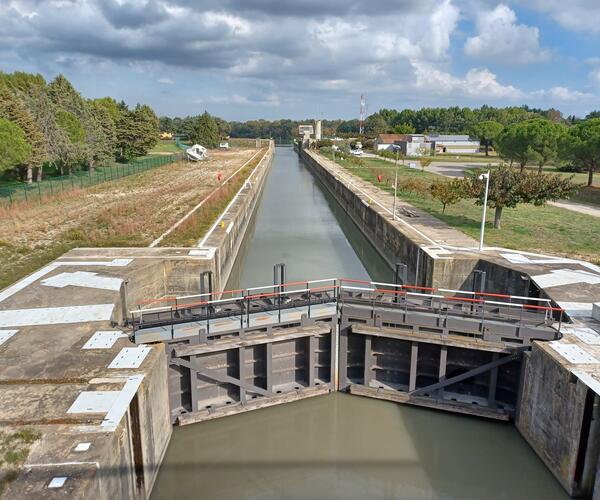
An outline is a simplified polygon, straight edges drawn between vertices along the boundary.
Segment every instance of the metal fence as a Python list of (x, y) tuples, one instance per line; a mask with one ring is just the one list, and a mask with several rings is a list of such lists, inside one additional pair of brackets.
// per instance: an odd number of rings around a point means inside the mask
[(183, 159), (183, 155), (179, 153), (170, 155), (151, 157), (132, 161), (126, 164), (116, 164), (109, 166), (97, 167), (93, 172), (79, 171), (67, 176), (50, 178), (43, 181), (30, 184), (17, 184), (0, 187), (0, 204), (6, 204), (10, 206), (15, 202), (26, 201), (35, 201), (40, 202), (44, 199), (77, 188), (85, 188), (145, 171)]

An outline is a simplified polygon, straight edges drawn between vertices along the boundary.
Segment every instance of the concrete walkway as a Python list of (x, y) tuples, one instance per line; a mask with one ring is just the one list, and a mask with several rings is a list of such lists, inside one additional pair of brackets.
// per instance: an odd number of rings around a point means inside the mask
[(576, 212), (597, 217), (600, 217), (600, 207), (585, 204), (577, 203), (565, 200), (562, 200), (557, 202), (549, 202), (549, 204), (555, 206)]

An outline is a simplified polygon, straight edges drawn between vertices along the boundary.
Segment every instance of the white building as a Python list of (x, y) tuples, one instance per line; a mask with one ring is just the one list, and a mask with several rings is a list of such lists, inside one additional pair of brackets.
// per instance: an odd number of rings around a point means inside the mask
[(428, 138), (432, 145), (432, 149), (437, 153), (454, 153), (458, 154), (463, 153), (478, 153), (480, 149), (480, 144), (479, 140), (473, 140), (467, 135), (445, 135), (435, 134), (428, 137)]
[(394, 151), (397, 149), (405, 156), (421, 156), (430, 154), (431, 149), (431, 145), (426, 136), (422, 134), (379, 134), (374, 141), (376, 151), (386, 150), (390, 151)]
[(374, 146), (376, 151), (387, 150), (391, 151), (394, 150), (395, 141), (401, 140), (406, 136), (402, 134), (378, 134), (374, 141)]

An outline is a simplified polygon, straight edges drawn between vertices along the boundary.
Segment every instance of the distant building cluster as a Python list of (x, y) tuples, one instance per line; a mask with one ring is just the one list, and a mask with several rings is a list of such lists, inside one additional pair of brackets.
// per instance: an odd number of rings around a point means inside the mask
[(377, 151), (385, 150), (394, 151), (398, 149), (400, 153), (406, 156), (419, 156), (443, 153), (457, 154), (478, 153), (480, 149), (480, 140), (474, 140), (467, 135), (415, 134), (379, 134), (375, 139), (374, 144)]
[(303, 124), (299, 125), (299, 134), (303, 142), (308, 141), (311, 139), (318, 140), (322, 140), (322, 120), (316, 120), (315, 125)]

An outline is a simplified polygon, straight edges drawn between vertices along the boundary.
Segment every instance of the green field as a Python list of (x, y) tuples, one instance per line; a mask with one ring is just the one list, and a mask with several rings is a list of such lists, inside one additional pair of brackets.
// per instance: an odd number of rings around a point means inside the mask
[(182, 150), (176, 145), (175, 140), (160, 140), (155, 147), (148, 152), (148, 156), (168, 154), (178, 153)]
[[(488, 210), (488, 221), (485, 238), (486, 245), (541, 252), (567, 256), (573, 258), (583, 258), (600, 264), (600, 218), (577, 213), (552, 206), (536, 207), (532, 205), (521, 205), (514, 209), (504, 208), (502, 220), (503, 227), (499, 230), (493, 228), (493, 210)], [(444, 215), (441, 204), (429, 196), (399, 189), (399, 198), (426, 211), (477, 240), (479, 235), (482, 207), (475, 205), (474, 200), (463, 200), (455, 205), (448, 206)], [(383, 160), (362, 158), (363, 165), (359, 166), (347, 160), (337, 160), (339, 164), (362, 178), (387, 191), (393, 192), (394, 166)], [(441, 178), (435, 174), (399, 166), (399, 186), (411, 179), (423, 182), (427, 185)], [(378, 174), (383, 177), (380, 184), (377, 179)]]

